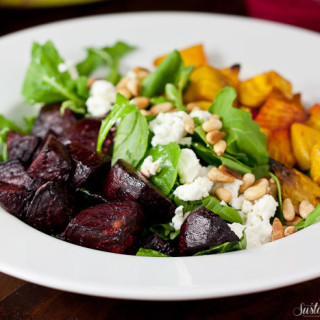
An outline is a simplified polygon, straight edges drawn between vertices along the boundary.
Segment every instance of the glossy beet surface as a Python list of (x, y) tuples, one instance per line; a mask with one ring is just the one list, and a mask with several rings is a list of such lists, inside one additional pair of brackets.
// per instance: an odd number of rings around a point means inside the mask
[(166, 241), (161, 238), (158, 234), (154, 233), (151, 233), (144, 238), (142, 247), (146, 249), (151, 249), (162, 253), (168, 255), (172, 256), (176, 255), (177, 251), (177, 241)]
[(72, 203), (65, 187), (52, 182), (47, 182), (47, 183), (38, 188), (30, 204), (26, 213), (26, 222), (35, 228), (49, 234), (58, 232), (63, 230), (71, 219), (73, 212), (72, 207)]
[(83, 246), (99, 250), (117, 253), (121, 253), (134, 254), (137, 250), (139, 246), (140, 237), (144, 224), (144, 214), (138, 203), (125, 201), (123, 202), (115, 202), (107, 204), (101, 204), (87, 209), (81, 212), (70, 222), (65, 231), (64, 237), (66, 241)]
[(32, 130), (32, 134), (38, 137), (42, 138), (50, 131), (54, 133), (55, 135), (59, 135), (77, 121), (76, 115), (69, 109), (66, 109), (64, 115), (61, 114), (60, 109), (60, 104), (53, 104), (51, 105), (45, 106), (41, 109), (40, 113), (35, 122)]
[(107, 198), (114, 200), (132, 200), (140, 203), (146, 213), (147, 219), (151, 222), (166, 222), (172, 218), (174, 214), (175, 207), (173, 203), (154, 186), (137, 170), (131, 165), (120, 159), (115, 164), (111, 169), (104, 185), (104, 192)]
[(7, 136), (7, 144), (8, 158), (11, 159), (18, 159), (25, 163), (27, 163), (31, 162), (32, 158), (33, 155), (40, 141), (41, 140), (37, 137), (32, 135), (24, 135), (11, 131), (10, 131)]
[(208, 249), (223, 243), (231, 241), (239, 241), (239, 239), (224, 220), (219, 216), (202, 206), (192, 211), (184, 222), (181, 227), (179, 238), (179, 255), (192, 255), (199, 251)]
[(28, 170), (29, 175), (36, 178), (46, 181), (62, 182), (66, 182), (69, 178), (71, 171), (71, 160), (67, 151), (65, 147), (54, 137), (50, 136), (49, 138), (35, 160), (33, 161)]

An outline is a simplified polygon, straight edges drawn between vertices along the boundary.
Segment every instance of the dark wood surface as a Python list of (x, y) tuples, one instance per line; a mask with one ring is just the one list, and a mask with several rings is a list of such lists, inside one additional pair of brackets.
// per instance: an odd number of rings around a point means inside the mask
[[(174, 319), (228, 319), (287, 319), (298, 318), (293, 316), (293, 309), (303, 303), (307, 304), (320, 302), (320, 278), (300, 284), (276, 290), (249, 295), (220, 299), (185, 302), (154, 302), (132, 301), (99, 298), (69, 293), (47, 288), (26, 282), (0, 273), (0, 320), (42, 319), (76, 319), (80, 320), (101, 319), (149, 319), (157, 319), (161, 320)], [(146, 0), (111, 0), (87, 5), (49, 9), (34, 9), (20, 10), (0, 8), (0, 36), (5, 34), (28, 27), (48, 22), (70, 18), (96, 14), (122, 12), (154, 10), (176, 10), (214, 12), (242, 15), (246, 15), (246, 10), (243, 0), (185, 0), (181, 1), (167, 0), (154, 1)]]

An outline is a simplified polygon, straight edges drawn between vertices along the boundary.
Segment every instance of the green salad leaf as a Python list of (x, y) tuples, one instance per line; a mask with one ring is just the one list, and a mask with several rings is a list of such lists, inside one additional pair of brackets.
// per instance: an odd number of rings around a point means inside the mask
[(155, 257), (171, 257), (168, 255), (166, 255), (162, 253), (155, 250), (150, 249), (140, 248), (136, 254), (136, 256), (140, 256)]
[(299, 230), (300, 230), (309, 226), (316, 223), (316, 222), (320, 221), (320, 204), (318, 204), (314, 211), (313, 211), (309, 214), (305, 220), (301, 220), (296, 224), (293, 226), (296, 228)]
[(164, 241), (173, 240), (179, 235), (180, 231), (181, 230), (175, 230), (173, 226), (172, 225), (171, 227), (169, 223), (165, 224), (155, 224), (151, 226), (150, 226), (149, 230), (159, 235)]
[(107, 79), (114, 84), (115, 84), (119, 81), (121, 76), (119, 72), (119, 63), (121, 59), (127, 54), (132, 51), (136, 49), (135, 47), (120, 41), (121, 42), (116, 42), (113, 46), (109, 47), (97, 48), (92, 47), (87, 49), (87, 57), (81, 62), (77, 64), (77, 69), (80, 75), (88, 76), (94, 71), (98, 68), (104, 65), (108, 66), (110, 69)]
[(240, 223), (242, 224), (243, 222), (241, 217), (238, 211), (229, 206), (225, 206), (221, 205), (219, 200), (215, 197), (211, 196), (209, 196), (202, 200), (202, 205), (211, 211), (215, 213), (220, 216), (223, 220), (233, 223), (234, 222)]
[(28, 68), (23, 85), (22, 94), (24, 95), (26, 102), (31, 104), (40, 103), (51, 104), (49, 103), (62, 102), (68, 100), (72, 101), (78, 105), (83, 106), (89, 94), (86, 77), (80, 77), (76, 79), (72, 79), (69, 72), (59, 72), (59, 65), (64, 62), (52, 42), (48, 41), (43, 45), (33, 42), (31, 62)]
[(202, 205), (202, 200), (190, 201), (186, 201), (182, 200), (176, 196), (174, 196), (173, 199), (174, 202), (177, 207), (182, 205), (183, 207), (183, 211), (184, 213), (192, 211)]

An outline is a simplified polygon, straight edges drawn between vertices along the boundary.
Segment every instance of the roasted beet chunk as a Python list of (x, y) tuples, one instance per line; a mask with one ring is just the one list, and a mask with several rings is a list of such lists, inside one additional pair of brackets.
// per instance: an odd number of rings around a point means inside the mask
[(138, 250), (140, 235), (143, 228), (144, 214), (138, 203), (126, 201), (120, 203), (115, 202), (107, 204), (101, 204), (87, 209), (81, 212), (70, 222), (65, 231), (65, 240), (79, 245), (94, 249), (116, 253), (122, 253), (133, 254)]
[(64, 182), (68, 180), (71, 170), (71, 160), (65, 148), (55, 137), (51, 136), (47, 141), (37, 157), (32, 163), (28, 170), (28, 172), (32, 177), (40, 179), (45, 181)]
[(36, 192), (28, 208), (26, 215), (26, 222), (35, 228), (46, 233), (55, 233), (63, 230), (71, 219), (73, 211), (70, 199), (65, 187), (52, 182), (48, 182), (41, 186)]
[(28, 174), (25, 169), (24, 165), (18, 159), (15, 159), (0, 163), (0, 181), (3, 182), (19, 186), (23, 186), (27, 188), (31, 185), (32, 181), (32, 179)]
[[(93, 151), (97, 150), (96, 149), (96, 145), (101, 124), (101, 120), (93, 118), (86, 118), (78, 121), (67, 130), (59, 139), (63, 144), (67, 144), (73, 142), (81, 144)], [(112, 154), (113, 145), (115, 133), (115, 128), (111, 128), (111, 129), (104, 143), (102, 151), (110, 155)]]
[(219, 216), (202, 206), (201, 206), (191, 212), (181, 227), (179, 238), (179, 255), (192, 255), (199, 251), (205, 250), (226, 242), (239, 241), (239, 239), (224, 220)]
[(72, 160), (74, 169), (73, 170), (71, 178), (71, 186), (76, 189), (84, 185), (89, 185), (94, 187), (94, 189), (102, 189), (102, 185), (101, 181), (103, 181), (109, 171), (110, 167), (110, 157), (105, 154), (99, 154), (89, 149), (78, 143), (72, 143), (67, 146), (67, 149)]
[(38, 117), (35, 122), (32, 130), (32, 134), (39, 137), (43, 138), (51, 130), (54, 134), (59, 135), (72, 125), (77, 120), (75, 115), (70, 109), (66, 109), (63, 116), (60, 112), (60, 104), (54, 104), (48, 105), (43, 107)]
[(142, 247), (146, 249), (151, 249), (162, 253), (170, 256), (175, 255), (176, 251), (176, 241), (166, 241), (161, 238), (158, 234), (154, 233), (150, 233), (149, 235), (144, 238)]
[(83, 188), (78, 188), (74, 193), (75, 212), (79, 212), (90, 207), (100, 204), (105, 203), (109, 203), (110, 201), (106, 199), (106, 198), (103, 194), (93, 192)]
[(0, 181), (0, 206), (7, 211), (18, 218), (23, 219), (27, 207), (30, 200), (31, 194), (25, 188), (20, 186), (7, 184)]
[(31, 161), (33, 154), (35, 151), (40, 141), (38, 137), (30, 135), (25, 135), (10, 131), (7, 136), (7, 145), (8, 155), (9, 159), (18, 159), (25, 163), (29, 163)]
[(140, 203), (146, 213), (147, 219), (151, 222), (165, 222), (173, 218), (175, 207), (172, 202), (145, 178), (141, 173), (128, 163), (120, 159), (115, 164), (110, 171), (104, 185), (104, 192), (107, 198), (114, 200), (132, 200)]

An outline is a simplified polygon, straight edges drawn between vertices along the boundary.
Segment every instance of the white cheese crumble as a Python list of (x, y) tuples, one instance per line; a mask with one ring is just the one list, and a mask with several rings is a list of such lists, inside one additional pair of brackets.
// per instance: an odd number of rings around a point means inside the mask
[(112, 109), (112, 105), (115, 101), (116, 95), (116, 89), (114, 85), (108, 81), (104, 80), (97, 80), (93, 82), (93, 83), (90, 89), (90, 96), (86, 102), (88, 108), (88, 112), (95, 117), (100, 117), (106, 114), (110, 110)]
[(68, 72), (70, 76), (72, 79), (76, 79), (79, 78), (79, 74), (76, 67), (75, 63), (73, 61), (69, 60), (70, 61), (65, 61), (64, 63), (60, 63), (58, 66), (58, 71), (61, 73)]
[(166, 145), (171, 142), (175, 142), (179, 144), (187, 145), (191, 145), (191, 138), (185, 138), (186, 132), (184, 129), (184, 124), (183, 117), (186, 113), (181, 111), (180, 112), (166, 113), (160, 113), (155, 119), (150, 122), (150, 129), (153, 131), (154, 135), (151, 142), (152, 146), (162, 145)]
[(213, 186), (213, 182), (211, 181), (206, 177), (199, 177), (196, 179), (191, 183), (182, 185), (176, 188), (176, 189), (173, 194), (183, 201), (193, 201), (200, 200), (208, 196)]
[(153, 161), (153, 157), (151, 156), (149, 156), (144, 159), (144, 160), (141, 167), (141, 173), (148, 178), (155, 175), (161, 171), (160, 165), (161, 159), (156, 160), (158, 161)]
[(243, 231), (245, 228), (245, 226), (239, 223), (231, 223), (233, 224), (228, 224), (231, 230), (236, 234), (239, 239), (243, 238), (242, 237)]
[(182, 149), (180, 154), (178, 166), (178, 173), (182, 184), (189, 183), (191, 182), (200, 175), (200, 172), (202, 167), (199, 160), (193, 150), (189, 149), (185, 148), (187, 149)]
[(222, 187), (230, 191), (232, 195), (232, 198), (230, 202), (229, 203), (233, 208), (237, 210), (241, 209), (242, 203), (244, 199), (243, 195), (239, 197), (239, 189), (240, 187), (243, 183), (243, 181), (238, 179), (234, 179), (236, 180), (232, 183), (224, 183)]
[(211, 114), (210, 112), (201, 110), (195, 110), (197, 111), (192, 111), (189, 115), (193, 118), (198, 118), (200, 120), (206, 121), (210, 118)]
[(175, 230), (180, 230), (183, 223), (188, 216), (190, 212), (183, 213), (183, 207), (182, 205), (176, 208), (174, 217), (172, 219), (171, 225), (173, 226)]

